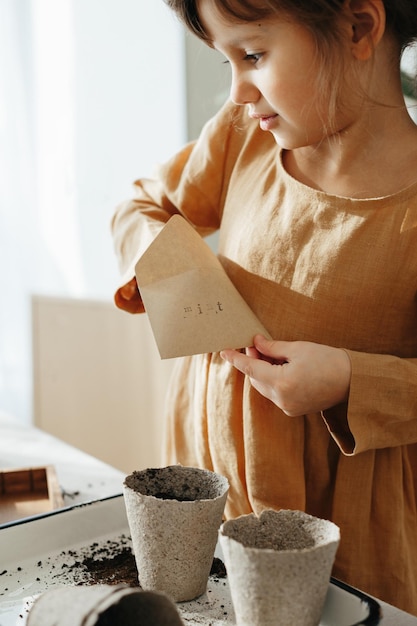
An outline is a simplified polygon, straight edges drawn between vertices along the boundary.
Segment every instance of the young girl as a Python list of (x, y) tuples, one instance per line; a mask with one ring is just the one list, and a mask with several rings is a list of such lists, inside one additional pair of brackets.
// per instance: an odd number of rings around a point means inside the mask
[(266, 508), (301, 509), (339, 524), (342, 538), (333, 575), (417, 615), (417, 130), (404, 105), (400, 76), (400, 53), (417, 35), (417, 2), (408, 0), (166, 0), (186, 25), (210, 46), (220, 51), (232, 68), (231, 100), (204, 129), (200, 138), (162, 167), (157, 180), (136, 181), (136, 199), (119, 207), (113, 221), (115, 243), (124, 277), (114, 299), (119, 307), (131, 312), (144, 311), (133, 273), (134, 264), (171, 214), (181, 213), (203, 236), (219, 229), (219, 258), (230, 277), (275, 341), (256, 336), (246, 353), (230, 350), (180, 359), (169, 395), (165, 462), (207, 467), (228, 477), (231, 487), (226, 513), (229, 518)]

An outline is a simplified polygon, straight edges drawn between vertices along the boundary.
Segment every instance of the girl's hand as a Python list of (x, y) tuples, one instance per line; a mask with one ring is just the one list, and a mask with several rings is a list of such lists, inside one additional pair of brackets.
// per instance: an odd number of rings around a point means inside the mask
[(137, 284), (136, 278), (134, 277), (127, 283), (120, 288), (118, 290), (115, 295), (115, 303), (117, 307), (130, 313), (134, 314), (143, 312), (144, 308)]
[(254, 337), (254, 347), (246, 348), (246, 354), (233, 350), (223, 350), (221, 356), (249, 378), (254, 388), (284, 411), (288, 416), (297, 416), (322, 411), (347, 400), (349, 392), (351, 373), (350, 359), (344, 350), (310, 342), (299, 341), (289, 342), (268, 340), (260, 334)]

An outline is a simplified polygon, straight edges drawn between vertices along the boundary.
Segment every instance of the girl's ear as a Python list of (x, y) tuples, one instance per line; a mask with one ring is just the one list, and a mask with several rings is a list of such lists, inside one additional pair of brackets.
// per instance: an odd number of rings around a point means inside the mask
[(348, 0), (347, 6), (352, 26), (351, 45), (352, 51), (355, 57), (359, 60), (366, 60), (371, 57), (375, 48), (384, 35), (386, 22), (386, 15), (383, 0)]

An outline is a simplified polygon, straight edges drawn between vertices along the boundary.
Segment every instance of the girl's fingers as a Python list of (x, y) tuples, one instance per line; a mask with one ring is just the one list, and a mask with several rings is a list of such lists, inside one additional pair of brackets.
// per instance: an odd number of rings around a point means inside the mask
[(269, 363), (281, 365), (290, 361), (287, 351), (290, 344), (287, 342), (270, 340), (262, 335), (256, 335), (254, 338), (254, 345), (260, 356), (268, 357)]
[(221, 351), (220, 356), (231, 364), (237, 369), (252, 380), (261, 380), (270, 385), (273, 381), (273, 373), (271, 369), (271, 363), (267, 360), (262, 359), (254, 348), (248, 350), (254, 350), (255, 357), (235, 350), (225, 350)]

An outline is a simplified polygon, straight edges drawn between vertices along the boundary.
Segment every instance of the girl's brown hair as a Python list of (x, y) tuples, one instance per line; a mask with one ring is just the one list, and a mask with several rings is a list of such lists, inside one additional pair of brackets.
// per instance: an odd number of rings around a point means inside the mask
[[(278, 14), (293, 20), (309, 29), (316, 42), (318, 76), (316, 77), (323, 99), (328, 102), (330, 117), (326, 124), (331, 126), (339, 103), (338, 95), (342, 79), (345, 74), (343, 47), (346, 43), (345, 37), (341, 36), (341, 28), (347, 15), (345, 8), (345, 0), (212, 0), (217, 9), (227, 17), (239, 21), (251, 21), (270, 18)], [(417, 40), (417, 0), (384, 0), (386, 16), (386, 27), (395, 39), (398, 52), (398, 64), (404, 49)], [(198, 0), (164, 0), (188, 29), (210, 46), (211, 42), (200, 19), (198, 9)]]
[[(335, 41), (335, 28), (338, 20), (343, 12), (344, 0), (263, 0), (214, 0), (217, 9), (226, 15), (240, 21), (249, 21), (271, 17), (277, 13), (285, 14), (307, 27), (317, 36), (317, 43), (321, 44), (326, 40)], [(413, 0), (384, 0), (387, 27), (393, 34), (401, 50), (413, 43), (417, 38), (417, 2)], [(198, 12), (198, 0), (163, 0), (190, 30), (201, 39), (209, 43), (208, 37), (200, 20)]]

